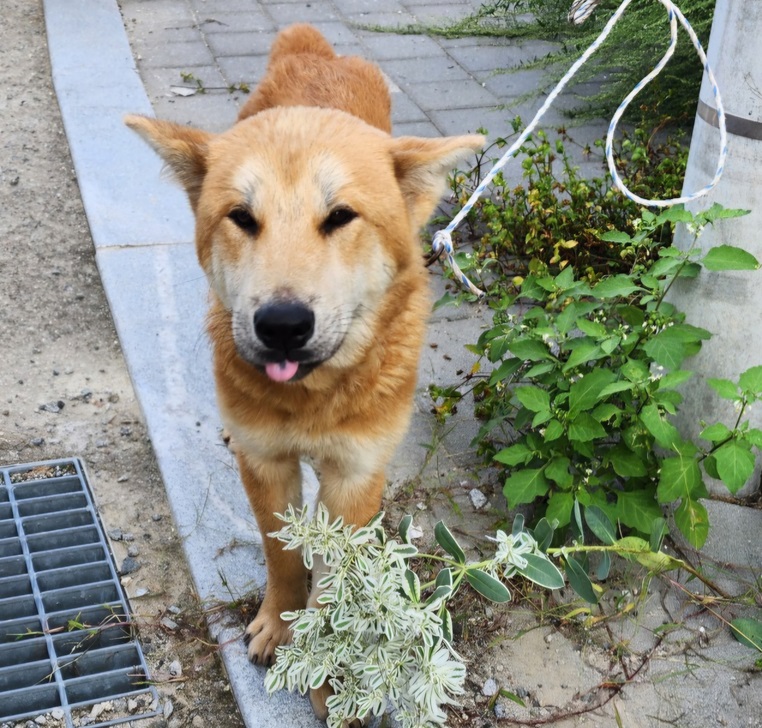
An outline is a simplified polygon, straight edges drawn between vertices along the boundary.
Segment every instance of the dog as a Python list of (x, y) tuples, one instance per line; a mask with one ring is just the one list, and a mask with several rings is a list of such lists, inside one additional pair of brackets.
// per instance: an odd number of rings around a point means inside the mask
[[(313, 26), (298, 24), (281, 31), (273, 44), (265, 76), (242, 108), (237, 123), (221, 135), (132, 114), (124, 121), (154, 148), (186, 190), (196, 221), (196, 249), (211, 288), (208, 322), (219, 408), (225, 428), (233, 438), (240, 476), (263, 537), (268, 579), (261, 607), (246, 631), (250, 660), (269, 665), (276, 647), (290, 640), (289, 628), (280, 613), (316, 605), (316, 594), (307, 595), (308, 576), (298, 551), (285, 551), (269, 534), (282, 526), (275, 515), (301, 503), (300, 457), (312, 458), (320, 477), (319, 497), (332, 515), (360, 527), (380, 510), (386, 468), (408, 427), (430, 301), (418, 236), (444, 191), (449, 170), (484, 144), (479, 134), (444, 138), (392, 137), (389, 88), (378, 66), (358, 57), (340, 57)], [(318, 716), (326, 718), (325, 691), (311, 697)]]

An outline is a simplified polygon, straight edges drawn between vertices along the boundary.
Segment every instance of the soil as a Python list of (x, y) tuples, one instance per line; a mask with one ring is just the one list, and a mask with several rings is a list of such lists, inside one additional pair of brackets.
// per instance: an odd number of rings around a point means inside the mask
[[(164, 715), (149, 724), (179, 728), (189, 726), (244, 726), (213, 646), (207, 644), (202, 612), (194, 593), (145, 426), (127, 371), (95, 263), (94, 252), (52, 85), (42, 9), (37, 1), (5, 0), (0, 28), (0, 86), (3, 100), (0, 104), (0, 463), (7, 465), (76, 456), (84, 460), (106, 530), (119, 540), (111, 539), (117, 566), (122, 564), (130, 549), (137, 570), (122, 579), (140, 624), (140, 641), (165, 706)], [(179, 664), (182, 675), (170, 675), (170, 667)]]

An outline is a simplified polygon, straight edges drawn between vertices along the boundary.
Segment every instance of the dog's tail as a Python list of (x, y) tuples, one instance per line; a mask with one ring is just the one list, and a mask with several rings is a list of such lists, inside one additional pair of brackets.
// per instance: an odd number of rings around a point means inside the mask
[(306, 23), (292, 25), (280, 32), (273, 43), (269, 58), (269, 65), (288, 55), (305, 54), (316, 55), (328, 59), (332, 59), (336, 57), (333, 47), (317, 29)]

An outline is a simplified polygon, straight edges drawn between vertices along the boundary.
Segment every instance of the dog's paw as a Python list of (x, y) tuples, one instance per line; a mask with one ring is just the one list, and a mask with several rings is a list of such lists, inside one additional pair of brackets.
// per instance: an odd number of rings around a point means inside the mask
[[(313, 710), (318, 719), (325, 721), (328, 716), (328, 710), (326, 704), (327, 699), (334, 693), (327, 680), (319, 689), (310, 689), (310, 699)], [(361, 728), (368, 723), (355, 718), (352, 721), (343, 721), (342, 728)]]
[(261, 609), (256, 617), (248, 626), (244, 635), (244, 640), (248, 647), (248, 657), (251, 662), (262, 665), (270, 665), (274, 660), (276, 647), (291, 642), (291, 634), (288, 623), (281, 620), (279, 612), (270, 612)]

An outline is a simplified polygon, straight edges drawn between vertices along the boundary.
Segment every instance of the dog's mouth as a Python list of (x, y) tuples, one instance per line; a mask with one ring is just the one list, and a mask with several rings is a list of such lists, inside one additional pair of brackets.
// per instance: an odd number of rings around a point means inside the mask
[(298, 362), (285, 359), (280, 361), (270, 362), (257, 367), (264, 372), (269, 379), (275, 382), (282, 383), (301, 380), (317, 367), (321, 362), (317, 361), (313, 362)]

